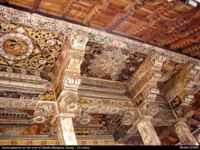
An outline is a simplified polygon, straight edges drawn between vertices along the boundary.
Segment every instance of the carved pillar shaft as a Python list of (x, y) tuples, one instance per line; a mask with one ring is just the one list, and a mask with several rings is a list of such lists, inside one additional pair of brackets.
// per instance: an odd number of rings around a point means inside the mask
[(148, 118), (142, 118), (142, 120), (141, 118), (137, 124), (137, 128), (142, 138), (144, 145), (161, 145), (161, 143), (157, 134), (152, 124), (150, 119)]
[(69, 41), (70, 41), (69, 54), (69, 63), (66, 69), (67, 71), (72, 72), (73, 72), (80, 75), (81, 71), (81, 64), (84, 58), (85, 51), (86, 45), (88, 41), (88, 37), (87, 33), (86, 33), (82, 31), (73, 31), (71, 35)]
[(84, 56), (85, 48), (88, 38), (87, 33), (80, 31), (73, 31), (69, 39), (70, 45), (68, 50), (69, 58), (67, 66), (65, 70), (64, 85), (63, 91), (61, 93), (58, 102), (59, 109), (60, 113), (58, 119), (58, 139), (60, 144), (65, 145), (77, 145), (76, 135), (75, 135), (72, 118), (74, 117), (78, 110), (78, 100), (79, 98), (78, 93), (78, 89), (81, 81), (80, 77), (81, 69), (81, 64), (83, 60)]
[(190, 131), (189, 127), (187, 126), (186, 122), (181, 120), (182, 121), (178, 121), (175, 125), (175, 130), (179, 139), (181, 143), (181, 144), (192, 145), (198, 145), (198, 143), (195, 138)]
[(70, 116), (67, 115), (67, 116), (64, 115), (62, 116), (63, 115), (59, 116), (58, 121), (58, 136), (59, 144), (62, 145), (77, 145), (77, 142), (75, 133), (73, 125), (73, 119), (72, 121), (73, 116), (72, 115)]

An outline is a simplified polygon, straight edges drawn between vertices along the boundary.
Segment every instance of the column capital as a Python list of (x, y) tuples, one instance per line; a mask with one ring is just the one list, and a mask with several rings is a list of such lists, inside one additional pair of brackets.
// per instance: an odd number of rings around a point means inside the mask
[(76, 30), (72, 31), (72, 32), (69, 39), (70, 43), (70, 45), (71, 49), (78, 50), (85, 50), (86, 45), (89, 39), (88, 34), (87, 32), (80, 30)]
[(155, 52), (151, 52), (150, 57), (151, 55), (151, 61), (153, 65), (154, 70), (155, 69), (158, 69), (159, 72), (161, 68), (162, 69), (163, 64), (167, 59), (167, 57), (161, 54)]
[(73, 92), (72, 90), (72, 92), (68, 90), (65, 90), (64, 92), (63, 90), (59, 97), (58, 104), (58, 108), (59, 106), (60, 113), (78, 113), (79, 111), (79, 107), (78, 100), (79, 102), (79, 97), (77, 92)]
[(80, 74), (75, 73), (71, 72), (73, 73), (69, 72), (66, 72), (64, 79), (64, 90), (71, 89), (69, 90), (77, 91), (80, 85), (81, 81), (81, 79)]

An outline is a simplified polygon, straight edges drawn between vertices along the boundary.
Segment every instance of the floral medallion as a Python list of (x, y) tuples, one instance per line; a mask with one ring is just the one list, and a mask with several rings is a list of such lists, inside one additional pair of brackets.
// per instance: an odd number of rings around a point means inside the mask
[(3, 35), (0, 39), (0, 55), (9, 60), (19, 60), (27, 58), (32, 52), (33, 48), (33, 45), (31, 39), (24, 35), (20, 33), (11, 33)]

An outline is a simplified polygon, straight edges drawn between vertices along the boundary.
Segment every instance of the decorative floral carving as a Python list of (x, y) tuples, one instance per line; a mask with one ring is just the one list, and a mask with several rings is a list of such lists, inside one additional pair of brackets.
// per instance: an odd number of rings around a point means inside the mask
[(15, 68), (22, 68), (27, 70), (30, 72), (34, 72), (38, 71), (42, 78), (44, 78), (48, 80), (51, 80), (49, 76), (49, 73), (53, 71), (53, 68), (57, 59), (61, 52), (63, 48), (65, 37), (64, 35), (56, 32), (51, 32), (43, 30), (36, 29), (29, 27), (21, 25), (17, 25), (4, 21), (3, 20), (0, 24), (0, 64), (3, 65), (8, 65)]
[(108, 76), (110, 76), (112, 80), (117, 80), (119, 79), (119, 75), (124, 68), (125, 68), (125, 64), (127, 60), (128, 56), (122, 53), (123, 52), (119, 49), (114, 50), (110, 51), (103, 51), (102, 54), (98, 55), (94, 55), (95, 59), (94, 59), (90, 61), (91, 65), (89, 66), (90, 74), (97, 76), (101, 78)]
[(96, 43), (89, 42), (85, 57), (85, 61), (83, 62), (81, 67), (82, 71), (81, 73), (88, 76), (97, 77), (106, 79), (119, 80), (119, 81), (128, 80), (129, 78), (136, 70), (143, 61), (145, 57), (145, 55), (138, 53), (131, 52), (130, 50), (113, 47), (105, 47)]
[(83, 113), (79, 115), (76, 119), (76, 120), (80, 122), (81, 125), (85, 125), (89, 124), (92, 119), (91, 115), (88, 114), (83, 112)]
[(9, 60), (18, 60), (27, 58), (32, 52), (33, 48), (33, 46), (32, 42), (29, 37), (22, 35), (24, 34), (16, 33), (10, 33), (3, 35), (0, 39), (0, 55), (4, 57)]

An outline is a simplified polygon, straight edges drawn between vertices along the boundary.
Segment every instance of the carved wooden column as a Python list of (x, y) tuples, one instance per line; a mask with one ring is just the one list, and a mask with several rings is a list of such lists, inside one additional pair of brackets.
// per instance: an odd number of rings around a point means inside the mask
[(151, 121), (151, 117), (143, 117), (141, 118), (140, 118), (136, 126), (137, 126), (137, 128), (142, 138), (144, 145), (161, 145), (160, 139), (159, 138), (153, 126)]
[(198, 143), (195, 138), (192, 134), (188, 126), (184, 120), (178, 120), (178, 121), (175, 125), (175, 130), (177, 135), (179, 139), (181, 144), (190, 145), (198, 145)]
[(168, 102), (171, 103), (176, 103), (176, 102), (179, 98), (180, 100), (181, 105), (188, 106), (190, 106), (192, 102), (193, 96), (194, 94), (200, 90), (200, 84), (199, 80), (200, 76), (200, 66), (189, 63), (183, 65), (181, 70), (168, 81), (167, 82), (161, 89), (164, 94), (165, 92), (165, 97)]
[(59, 144), (64, 145), (77, 145), (77, 142), (75, 133), (73, 125), (73, 120), (72, 120), (74, 116), (73, 114), (63, 114), (59, 116), (58, 125), (58, 136)]
[(68, 63), (66, 67), (65, 72), (63, 84), (64, 84), (63, 90), (60, 95), (58, 99), (58, 104), (59, 114), (57, 120), (58, 131), (58, 135), (59, 143), (63, 145), (77, 145), (76, 135), (75, 134), (73, 124), (73, 118), (77, 115), (75, 114), (80, 113), (78, 107), (78, 102), (79, 98), (78, 94), (78, 90), (81, 80), (81, 74), (80, 76), (81, 68), (81, 64), (84, 58), (85, 47), (88, 40), (88, 37), (86, 33), (81, 31), (73, 31), (69, 39), (70, 47), (69, 45), (68, 52)]
[[(158, 87), (158, 83), (163, 74), (162, 73), (162, 69), (163, 65), (166, 60), (166, 57), (154, 52), (149, 55), (141, 65), (139, 69), (134, 74), (130, 82), (132, 82), (131, 83), (128, 88), (130, 94), (132, 98), (132, 102), (137, 106), (138, 112), (136, 121), (132, 124), (132, 126), (128, 131), (126, 137), (124, 137), (124, 141), (129, 138), (135, 133), (136, 133), (138, 128), (140, 133), (143, 140), (144, 144), (151, 145), (161, 145), (160, 141), (152, 124), (151, 119), (149, 119), (149, 117), (151, 118), (157, 114), (160, 110), (159, 105), (160, 101), (159, 99), (160, 91)], [(151, 137), (154, 140), (156, 141), (151, 141)], [(142, 115), (142, 120), (141, 118)]]
[(148, 115), (153, 116), (158, 113), (159, 103), (163, 103), (159, 100), (160, 90), (158, 87), (158, 83), (162, 76), (163, 75), (162, 70), (163, 65), (166, 60), (166, 57), (156, 53), (154, 53), (150, 55), (149, 56), (133, 76), (131, 81), (131, 85), (129, 86), (129, 90), (130, 94), (132, 97), (132, 102), (136, 104), (138, 108), (143, 115)]

